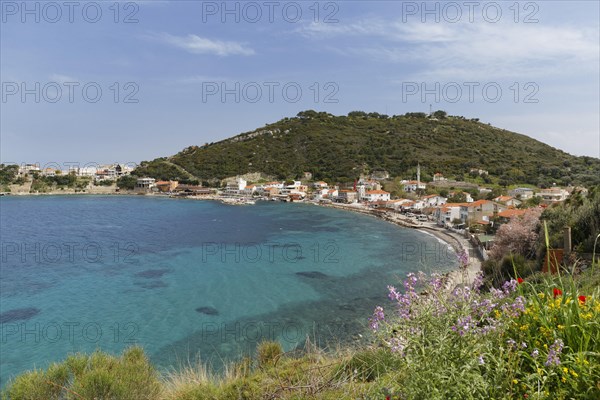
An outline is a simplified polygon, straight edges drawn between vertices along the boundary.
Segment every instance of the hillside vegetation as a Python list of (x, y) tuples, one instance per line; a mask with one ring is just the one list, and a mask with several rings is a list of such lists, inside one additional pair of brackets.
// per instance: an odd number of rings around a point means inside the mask
[(352, 112), (347, 116), (336, 116), (323, 112), (305, 111), (292, 118), (286, 118), (266, 126), (219, 142), (189, 147), (173, 156), (142, 163), (134, 173), (139, 176), (145, 175), (161, 179), (187, 178), (181, 168), (201, 180), (221, 179), (250, 172), (263, 172), (281, 179), (299, 177), (305, 172), (311, 172), (314, 178), (338, 182), (352, 181), (362, 173), (384, 170), (392, 176), (414, 177), (417, 163), (421, 165), (423, 181), (429, 180), (435, 172), (442, 172), (447, 178), (461, 180), (467, 177), (472, 168), (487, 170), (491, 180), (504, 186), (519, 183), (525, 183), (543, 187), (553, 185), (591, 185), (600, 183), (600, 160), (592, 157), (576, 157), (526, 136), (460, 117), (447, 116), (441, 111), (434, 114), (438, 118), (430, 118), (421, 112), (389, 117), (376, 113)]

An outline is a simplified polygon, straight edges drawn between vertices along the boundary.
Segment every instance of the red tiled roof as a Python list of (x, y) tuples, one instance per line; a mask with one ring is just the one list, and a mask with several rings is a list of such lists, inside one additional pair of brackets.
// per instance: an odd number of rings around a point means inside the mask
[(367, 191), (366, 194), (389, 194), (391, 193), (381, 190), (369, 190), (371, 191)]
[(525, 209), (508, 209), (498, 213), (498, 217), (511, 218), (517, 216), (523, 215), (528, 211)]

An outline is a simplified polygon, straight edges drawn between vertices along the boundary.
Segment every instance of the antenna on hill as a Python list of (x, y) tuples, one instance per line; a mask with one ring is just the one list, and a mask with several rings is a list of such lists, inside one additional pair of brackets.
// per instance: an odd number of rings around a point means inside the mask
[(429, 117), (432, 117), (432, 104), (430, 104)]

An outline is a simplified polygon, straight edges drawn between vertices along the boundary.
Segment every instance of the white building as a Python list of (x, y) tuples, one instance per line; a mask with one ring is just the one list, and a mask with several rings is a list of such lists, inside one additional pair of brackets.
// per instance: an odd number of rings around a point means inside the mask
[(552, 187), (554, 188), (544, 189), (534, 195), (538, 197), (541, 197), (544, 202), (549, 203), (560, 202), (565, 200), (569, 197), (570, 193), (566, 190), (558, 187)]
[(136, 182), (136, 188), (139, 189), (150, 189), (155, 186), (155, 182), (156, 182), (154, 178), (145, 177), (143, 178), (138, 178)]
[(509, 191), (508, 192), (509, 195), (513, 197), (517, 198), (521, 200), (526, 200), (532, 198), (534, 195), (534, 190), (529, 188), (516, 188)]
[(418, 190), (426, 190), (426, 183), (412, 180), (404, 180), (400, 182), (403, 184), (403, 190), (406, 192), (415, 192)]
[(432, 215), (434, 220), (438, 225), (447, 226), (452, 225), (452, 222), (460, 219), (461, 204), (453, 203), (448, 203), (435, 209)]
[(366, 201), (370, 202), (383, 201), (389, 201), (390, 199), (390, 193), (382, 190), (368, 190), (370, 191), (366, 191), (365, 196)]
[(439, 195), (429, 195), (422, 198), (425, 203), (426, 207), (430, 207), (443, 205), (447, 202), (447, 198), (444, 197)]
[(238, 178), (234, 181), (232, 181), (228, 182), (224, 191), (224, 194), (228, 196), (237, 196), (245, 194), (245, 190), (247, 185), (247, 181), (242, 178)]

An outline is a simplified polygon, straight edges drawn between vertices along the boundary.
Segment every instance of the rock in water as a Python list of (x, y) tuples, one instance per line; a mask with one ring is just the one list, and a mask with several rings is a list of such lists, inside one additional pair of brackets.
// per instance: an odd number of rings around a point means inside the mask
[(203, 307), (199, 307), (195, 309), (195, 311), (202, 314), (214, 316), (219, 315), (219, 311), (216, 309), (212, 307), (209, 307), (205, 306)]
[(135, 274), (136, 277), (143, 278), (153, 279), (154, 278), (160, 278), (165, 274), (171, 271), (167, 269), (149, 269), (151, 270), (146, 270)]
[(318, 271), (303, 271), (301, 272), (297, 272), (296, 275), (305, 277), (313, 279), (324, 279), (328, 277), (327, 275)]
[(6, 323), (10, 322), (23, 320), (27, 320), (33, 317), (41, 312), (39, 308), (29, 307), (25, 308), (16, 309), (4, 312), (5, 313), (0, 314), (0, 323)]

